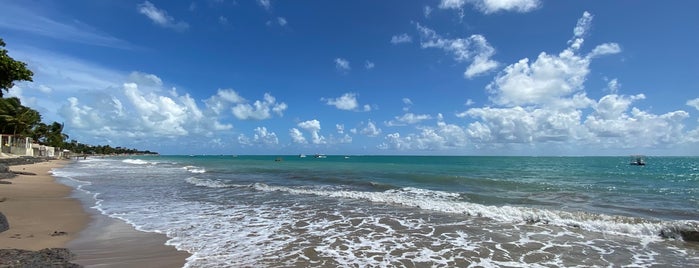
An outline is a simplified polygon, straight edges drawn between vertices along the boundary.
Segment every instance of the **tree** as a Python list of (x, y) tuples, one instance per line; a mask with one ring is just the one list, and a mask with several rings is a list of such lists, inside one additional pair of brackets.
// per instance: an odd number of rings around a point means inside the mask
[(41, 115), (37, 111), (22, 105), (19, 99), (13, 96), (12, 98), (0, 99), (0, 123), (2, 123), (3, 129), (0, 129), (4, 134), (11, 134), (15, 135), (20, 134), (29, 136), (34, 127), (41, 122)]
[(63, 133), (64, 124), (59, 123), (57, 122), (53, 122), (52, 124), (48, 126), (47, 137), (46, 142), (47, 142), (49, 146), (56, 147), (63, 147), (63, 146), (65, 142), (69, 137), (67, 134)]
[(20, 61), (16, 61), (8, 55), (8, 51), (4, 48), (6, 44), (0, 37), (0, 98), (3, 97), (3, 91), (7, 91), (14, 86), (14, 81), (32, 81), (33, 72), (27, 68), (26, 63)]

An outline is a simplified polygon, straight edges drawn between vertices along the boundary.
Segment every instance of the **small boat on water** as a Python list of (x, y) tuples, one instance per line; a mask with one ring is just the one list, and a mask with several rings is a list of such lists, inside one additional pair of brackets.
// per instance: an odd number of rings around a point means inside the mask
[(645, 158), (643, 155), (632, 155), (631, 158), (630, 165), (640, 166), (644, 166), (646, 165)]
[(315, 153), (314, 158), (327, 158), (327, 156), (323, 154), (316, 154)]

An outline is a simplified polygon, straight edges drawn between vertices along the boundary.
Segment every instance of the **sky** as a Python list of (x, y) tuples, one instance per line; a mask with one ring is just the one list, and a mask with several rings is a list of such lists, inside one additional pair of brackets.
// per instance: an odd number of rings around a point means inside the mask
[(64, 132), (79, 142), (150, 150), (165, 154), (227, 154), (456, 155), (699, 155), (699, 49), (699, 1), (664, 1), (434, 0), (416, 1), (388, 0), (327, 1), (235, 0), (149, 1), (111, 0), (0, 0), (0, 32), (10, 56), (26, 63), (34, 73), (34, 82), (18, 82), (5, 96), (18, 96), (23, 104), (41, 112), (44, 122), (65, 123)]

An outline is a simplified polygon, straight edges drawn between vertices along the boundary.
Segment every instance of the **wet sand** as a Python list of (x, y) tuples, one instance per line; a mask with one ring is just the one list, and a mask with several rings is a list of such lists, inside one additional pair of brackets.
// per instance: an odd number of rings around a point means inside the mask
[(71, 262), (90, 267), (182, 267), (185, 263), (190, 254), (183, 251), (177, 251), (174, 247), (165, 245), (167, 237), (161, 234), (141, 232), (121, 220), (112, 218), (98, 213), (96, 209), (89, 209), (92, 215), (92, 220), (89, 225), (76, 240), (69, 242), (67, 247), (78, 256)]

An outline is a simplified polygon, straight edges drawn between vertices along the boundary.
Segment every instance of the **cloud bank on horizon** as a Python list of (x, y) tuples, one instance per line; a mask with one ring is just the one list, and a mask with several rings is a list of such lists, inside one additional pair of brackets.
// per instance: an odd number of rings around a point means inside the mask
[(699, 21), (687, 11), (671, 14), (672, 6), (640, 5), (656, 12), (657, 18), (617, 15), (622, 6), (578, 2), (563, 10), (559, 3), (535, 0), (456, 0), (424, 1), (394, 6), (388, 2), (363, 5), (352, 3), (315, 3), (313, 14), (300, 4), (266, 0), (247, 4), (230, 1), (193, 1), (188, 4), (153, 1), (124, 2), (112, 6), (86, 2), (79, 7), (55, 3), (32, 5), (0, 0), (12, 12), (0, 19), (0, 28), (11, 56), (28, 64), (35, 74), (33, 83), (19, 83), (8, 93), (41, 112), (46, 121), (65, 122), (65, 131), (80, 142), (146, 149), (168, 154), (294, 154), (299, 153), (380, 154), (559, 155), (623, 155), (637, 153), (695, 156), (699, 150), (699, 77), (698, 53), (693, 47), (699, 43), (699, 37), (632, 24), (638, 20), (653, 20), (644, 23), (686, 27), (686, 32), (699, 30)]

